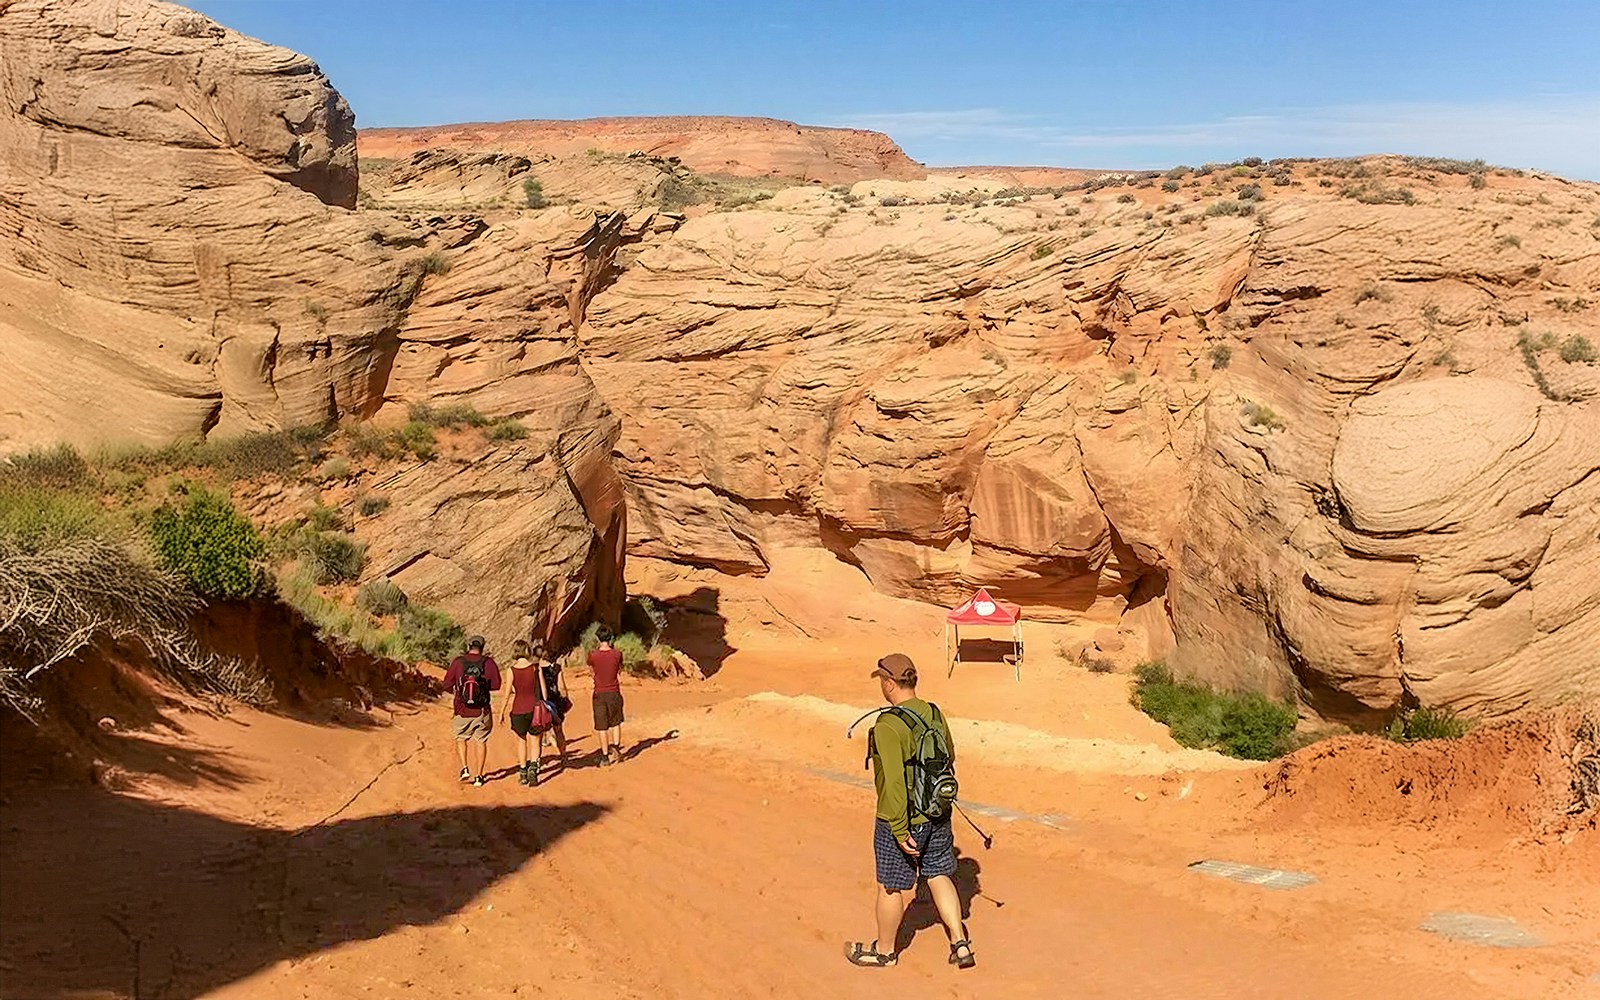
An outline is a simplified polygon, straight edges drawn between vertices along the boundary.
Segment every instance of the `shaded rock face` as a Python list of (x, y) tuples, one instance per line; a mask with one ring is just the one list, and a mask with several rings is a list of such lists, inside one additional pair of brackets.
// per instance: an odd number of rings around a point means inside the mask
[(399, 420), (415, 401), (466, 402), (488, 414), (520, 418), (530, 435), (498, 446), (475, 469), (444, 462), (403, 472), (392, 540), (373, 572), (410, 560), (398, 577), (418, 601), (440, 605), (502, 644), (524, 633), (561, 594), (567, 615), (613, 614), (620, 605), (623, 513), (620, 487), (608, 460), (618, 426), (578, 363), (573, 325), (619, 244), (638, 235), (619, 218), (603, 224), (578, 208), (492, 225), (475, 216), (353, 212), (357, 197), (353, 116), (310, 59), (240, 36), (182, 8), (160, 3), (14, 2), (0, 3), (0, 296), (0, 450), (65, 440), (87, 448), (249, 432), (330, 421)]
[(822, 546), (861, 568), (881, 591), (946, 604), (985, 584), (1041, 617), (1135, 623), (1149, 638), (1144, 653), (1217, 685), (1268, 689), (1327, 719), (1372, 725), (1404, 705), (1446, 706), (1491, 715), (1599, 690), (1600, 586), (1576, 568), (1600, 560), (1599, 370), (1540, 355), (1559, 400), (1540, 395), (1516, 346), (1529, 321), (1567, 338), (1585, 327), (1550, 301), (1600, 287), (1591, 234), (1531, 219), (1593, 209), (1592, 188), (1555, 185), (1497, 196), (1527, 203), (1515, 231), (1539, 231), (1538, 246), (1508, 246), (1502, 202), (1457, 180), (1415, 206), (1366, 206), (1317, 189), (1276, 191), (1259, 215), (1160, 224), (1144, 214), (1191, 198), (1144, 192), (953, 209), (941, 198), (950, 183), (856, 185), (848, 201), (823, 192), (786, 192), (758, 210), (691, 220), (592, 303), (580, 339), (593, 378), (623, 422), (617, 454), (628, 492), (634, 554), (762, 574), (775, 547)]

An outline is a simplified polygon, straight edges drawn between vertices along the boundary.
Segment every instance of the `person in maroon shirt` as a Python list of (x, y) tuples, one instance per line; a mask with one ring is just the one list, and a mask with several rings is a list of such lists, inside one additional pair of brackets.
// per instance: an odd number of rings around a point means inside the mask
[[(487, 755), (487, 742), (493, 726), (492, 705), (492, 692), (501, 688), (501, 675), (495, 660), (485, 652), (486, 640), (481, 636), (473, 636), (468, 641), (466, 654), (453, 660), (443, 680), (444, 686), (454, 693), (453, 733), (461, 765), (460, 780), (481, 788), (485, 783), (484, 773)], [(475, 758), (475, 762), (469, 762), (469, 743), (471, 750), (470, 757)]]
[(594, 728), (600, 743), (601, 765), (620, 763), (623, 759), (621, 743), (621, 727), (624, 721), (623, 700), (620, 690), (619, 673), (623, 662), (621, 653), (612, 646), (613, 632), (603, 624), (596, 633), (600, 645), (587, 657), (594, 683), (593, 706)]

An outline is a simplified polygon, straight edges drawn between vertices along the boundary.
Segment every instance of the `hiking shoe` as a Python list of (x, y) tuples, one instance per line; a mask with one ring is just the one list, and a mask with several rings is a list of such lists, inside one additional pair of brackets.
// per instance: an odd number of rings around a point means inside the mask
[(474, 787), (483, 787), (486, 783), (485, 779), (481, 774), (472, 778), (471, 783)]
[(538, 763), (529, 763), (527, 771), (527, 778), (526, 783), (531, 787), (537, 787), (539, 783), (539, 773), (540, 769)]
[(611, 747), (611, 762), (618, 765), (624, 761), (624, 757), (622, 749), (618, 746)]
[(465, 766), (461, 768), (459, 775), (459, 780), (462, 782), (469, 782), (472, 777), (469, 769)]
[(528, 765), (524, 764), (518, 770), (518, 778), (519, 784), (525, 785), (529, 784), (529, 780)]

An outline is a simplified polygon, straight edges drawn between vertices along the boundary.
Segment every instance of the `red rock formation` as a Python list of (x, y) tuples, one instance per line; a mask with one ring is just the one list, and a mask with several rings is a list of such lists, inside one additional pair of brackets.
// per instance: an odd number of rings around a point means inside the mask
[(766, 118), (664, 116), (601, 118), (572, 121), (539, 120), (363, 130), (358, 140), (362, 157), (399, 158), (421, 150), (445, 147), (473, 152), (492, 151), (518, 154), (532, 158), (579, 156), (591, 149), (624, 154), (636, 151), (658, 157), (675, 157), (691, 168), (706, 173), (785, 178), (833, 184), (878, 177), (906, 179), (921, 177), (925, 171), (885, 135), (865, 130), (808, 126)]

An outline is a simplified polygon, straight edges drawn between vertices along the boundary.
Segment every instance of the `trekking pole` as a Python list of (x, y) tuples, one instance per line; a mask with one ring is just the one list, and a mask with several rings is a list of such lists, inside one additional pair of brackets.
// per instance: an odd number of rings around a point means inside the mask
[(956, 810), (981, 838), (986, 851), (992, 847), (993, 837), (982, 830), (977, 825), (959, 805), (959, 803), (952, 803)]

